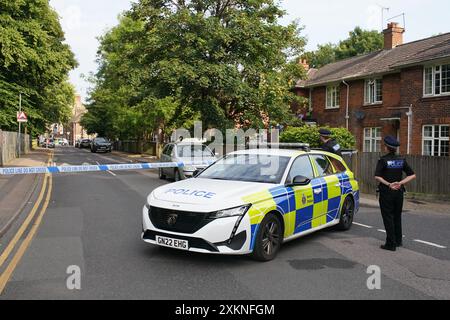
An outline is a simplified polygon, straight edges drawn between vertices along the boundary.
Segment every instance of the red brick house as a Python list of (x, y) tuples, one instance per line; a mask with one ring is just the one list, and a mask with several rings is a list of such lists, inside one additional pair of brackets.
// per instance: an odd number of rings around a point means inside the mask
[(308, 79), (299, 81), (295, 89), (298, 94), (309, 99), (309, 113), (319, 126), (326, 125), (338, 127), (347, 127), (356, 137), (358, 150), (365, 152), (377, 152), (381, 150), (381, 138), (387, 135), (397, 136), (402, 144), (400, 152), (406, 154), (437, 156), (449, 156), (450, 116), (450, 33), (443, 34), (414, 42), (403, 44), (403, 29), (396, 23), (390, 23), (384, 32), (385, 46), (383, 50), (351, 58), (327, 65), (319, 69), (309, 69), (305, 61), (301, 61), (308, 70)]

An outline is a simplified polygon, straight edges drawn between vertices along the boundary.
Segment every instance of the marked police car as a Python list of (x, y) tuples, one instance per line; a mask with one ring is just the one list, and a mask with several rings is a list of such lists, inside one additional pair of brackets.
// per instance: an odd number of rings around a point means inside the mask
[(353, 217), (359, 208), (359, 188), (354, 176), (341, 157), (327, 152), (319, 151), (305, 151), (274, 149), (258, 149), (233, 152), (207, 168), (194, 178), (159, 187), (148, 196), (147, 203), (143, 209), (143, 240), (156, 245), (203, 253), (228, 254), (237, 255), (250, 254), (258, 260), (267, 261), (275, 257), (283, 243), (324, 228), (335, 226), (341, 230), (348, 230), (353, 222)]

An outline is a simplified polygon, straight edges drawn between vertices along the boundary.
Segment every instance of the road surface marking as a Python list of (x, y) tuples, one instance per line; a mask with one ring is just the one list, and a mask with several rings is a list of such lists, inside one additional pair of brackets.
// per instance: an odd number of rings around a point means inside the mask
[(15, 270), (21, 259), (25, 253), (34, 237), (41, 223), (43, 217), (47, 209), (49, 204), (52, 191), (52, 175), (47, 174), (45, 179), (48, 179), (48, 188), (46, 198), (44, 203), (36, 220), (32, 226), (31, 230), (23, 241), (16, 253), (9, 264), (5, 270), (3, 274), (0, 275), (0, 295), (1, 295), (5, 287)]
[(353, 223), (353, 224), (366, 228), (371, 229), (374, 227), (366, 225), (354, 222)]
[(386, 233), (386, 231), (382, 229), (378, 229), (377, 231), (384, 233)]
[(435, 247), (442, 249), (446, 249), (446, 247), (441, 245), (425, 241), (421, 240), (418, 240), (416, 239), (412, 241), (420, 243)]
[[(105, 171), (116, 177), (117, 175), (114, 173), (108, 170), (109, 171)], [(96, 160), (97, 165), (101, 166), (99, 165), (102, 165), (97, 161)]]
[[(44, 197), (45, 192), (47, 184), (47, 180), (44, 176), (44, 181), (38, 198), (35, 204), (26, 219), (23, 223), (14, 237), (3, 252), (0, 257), (0, 268), (2, 265), (6, 261), (13, 250), (17, 243), (20, 239), (34, 217)], [(51, 161), (49, 159), (48, 163)]]

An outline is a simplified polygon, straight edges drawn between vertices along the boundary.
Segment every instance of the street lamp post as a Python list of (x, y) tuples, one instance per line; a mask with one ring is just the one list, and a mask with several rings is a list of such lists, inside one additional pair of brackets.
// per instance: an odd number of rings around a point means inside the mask
[[(19, 129), (18, 140), (19, 138), (18, 145), (18, 156), (20, 159), (21, 155), (21, 122), (19, 120)], [(22, 99), (22, 94), (20, 91), (19, 96), (19, 114), (21, 114), (22, 108), (21, 109)]]

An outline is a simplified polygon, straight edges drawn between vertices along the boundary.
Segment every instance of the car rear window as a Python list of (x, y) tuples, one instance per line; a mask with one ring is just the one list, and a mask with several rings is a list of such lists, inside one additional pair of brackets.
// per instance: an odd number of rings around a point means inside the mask
[(335, 158), (331, 157), (329, 157), (329, 159), (333, 166), (336, 172), (337, 173), (341, 173), (347, 171), (347, 170), (345, 166), (342, 162)]
[(315, 164), (318, 171), (318, 176), (321, 177), (334, 174), (334, 171), (332, 166), (330, 162), (326, 156), (322, 155), (311, 155), (312, 160)]

